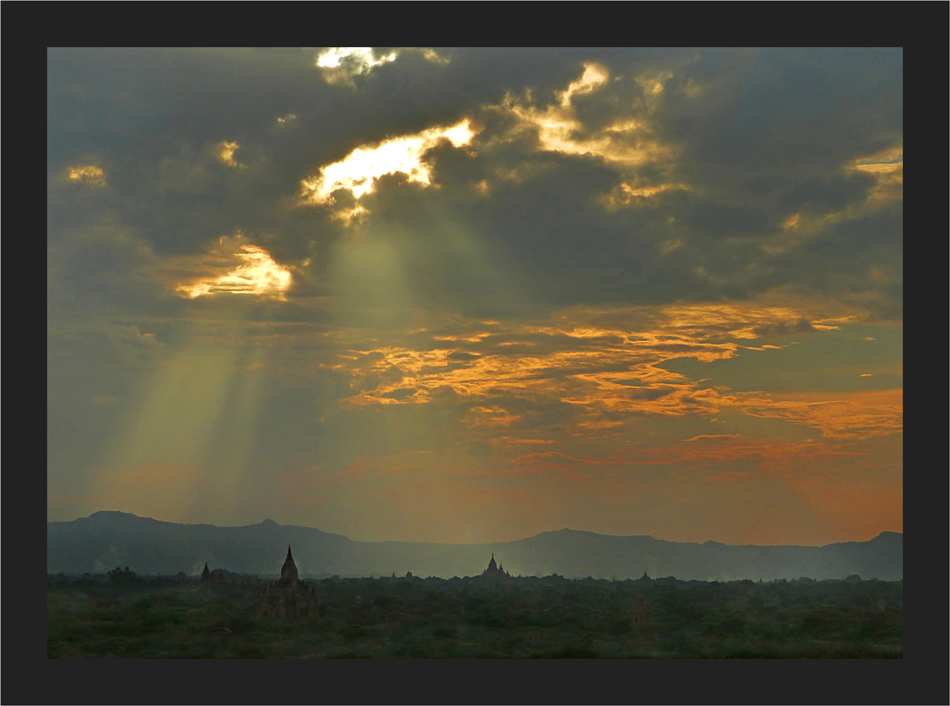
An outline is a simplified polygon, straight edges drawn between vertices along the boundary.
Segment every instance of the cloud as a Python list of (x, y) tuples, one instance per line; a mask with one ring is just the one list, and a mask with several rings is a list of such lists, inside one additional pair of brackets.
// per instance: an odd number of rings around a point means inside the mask
[(475, 406), (470, 409), (466, 418), (462, 422), (470, 426), (487, 427), (505, 427), (509, 426), (514, 422), (520, 419), (520, 415), (511, 414), (501, 406), (488, 407)]
[[(443, 326), (451, 326), (451, 336), (442, 326), (415, 332), (401, 345), (374, 349), (371, 354), (340, 351), (339, 369), (353, 371), (353, 394), (340, 400), (343, 409), (379, 405), (448, 405), (465, 410), (461, 422), (471, 430), (499, 428), (538, 429), (537, 410), (554, 404), (572, 411), (559, 428), (579, 434), (625, 425), (614, 416), (634, 415), (638, 418), (709, 417), (725, 411), (813, 426), (830, 438), (862, 438), (899, 431), (901, 405), (861, 409), (835, 393), (816, 394), (814, 401), (799, 401), (778, 393), (765, 398), (760, 392), (722, 386), (710, 387), (697, 378), (711, 362), (736, 361), (737, 370), (750, 368), (750, 364), (737, 358), (740, 348), (749, 348), (760, 355), (785, 350), (780, 346), (740, 347), (735, 341), (761, 336), (839, 330), (828, 323), (802, 325), (804, 300), (783, 307), (767, 302), (738, 305), (701, 305), (619, 310), (569, 309), (542, 325), (521, 325), (448, 319)], [(845, 322), (855, 317), (844, 309), (817, 307), (808, 313), (817, 322)], [(687, 376), (669, 363), (693, 360)], [(763, 376), (760, 384), (769, 389), (769, 379)], [(528, 407), (511, 406), (518, 401)]]
[(292, 283), (292, 273), (287, 269), (275, 263), (268, 252), (259, 246), (241, 243), (241, 233), (234, 236), (222, 236), (217, 246), (208, 255), (197, 258), (180, 258), (169, 264), (169, 277), (175, 277), (174, 289), (182, 295), (191, 298), (214, 294), (255, 295), (282, 300)]
[[(875, 178), (866, 165), (893, 159), (891, 141), (902, 149), (899, 127), (899, 76), (887, 51), (523, 50), (438, 50), (449, 64), (434, 64), (420, 51), (387, 50), (335, 55), (334, 62), (367, 72), (395, 52), (400, 60), (384, 62), (388, 73), (350, 93), (313, 82), (314, 53), (281, 50), (187, 51), (51, 51), (51, 155), (62, 155), (68, 138), (101, 124), (100, 154), (113, 162), (108, 181), (126, 204), (123, 216), (159, 251), (195, 254), (221, 234), (241, 230), (257, 239), (269, 229), (276, 242), (263, 245), (280, 264), (309, 257), (321, 267), (340, 232), (372, 215), (388, 221), (425, 204), (458, 220), (483, 250), (485, 262), (519, 287), (518, 298), (537, 305), (565, 306), (564, 292), (589, 304), (633, 299), (642, 304), (689, 299), (746, 298), (808, 275), (815, 291), (839, 293), (842, 270), (855, 277), (848, 290), (862, 286), (846, 261), (821, 257), (809, 241), (864, 242), (856, 233), (826, 233), (836, 225), (828, 213), (848, 213)], [(458, 115), (470, 115), (482, 125), (476, 158), (439, 153), (438, 172), (429, 163), (347, 177), (350, 189), (378, 188), (386, 173), (423, 186), (423, 175), (441, 186), (404, 203), (338, 191), (338, 203), (319, 214), (285, 207), (304, 181), (320, 179), (313, 166), (338, 164), (355, 151), (458, 122)], [(830, 145), (811, 127), (806, 145), (793, 131), (729, 136), (743, 123), (787, 114), (793, 126), (812, 110), (825, 111), (847, 85), (851, 99), (828, 128), (836, 131), (839, 120), (857, 125), (874, 105), (877, 131), (862, 126)], [(488, 278), (446, 277), (436, 291), (430, 278), (416, 296), (429, 301), (485, 301)], [(880, 298), (872, 308), (890, 316), (900, 312), (894, 293), (870, 282), (863, 284)], [(231, 158), (254, 169), (228, 168), (211, 149), (224, 143), (240, 145)], [(768, 148), (794, 138), (795, 149), (782, 152), (782, 169), (770, 168)], [(894, 260), (892, 246), (868, 255), (864, 273)], [(77, 96), (112, 95), (113, 89), (131, 97), (113, 105)], [(412, 272), (430, 269), (421, 251), (405, 259)], [(730, 161), (696, 159), (728, 144)], [(858, 71), (862, 64), (879, 67), (876, 83)], [(155, 139), (132, 142), (131, 123)], [(182, 121), (168, 125), (150, 116), (179, 113)], [(87, 85), (92, 93), (66, 93), (54, 88)], [(796, 233), (781, 227), (801, 212)], [(294, 130), (274, 128), (291, 114)], [(477, 210), (463, 204), (482, 198)], [(751, 248), (741, 237), (761, 242)]]
[(316, 66), (322, 69), (326, 82), (331, 83), (348, 82), (352, 84), (352, 77), (368, 73), (377, 67), (396, 60), (398, 56), (398, 51), (392, 51), (377, 56), (374, 50), (368, 47), (331, 47), (320, 52), (316, 59)]
[[(297, 519), (306, 525), (308, 508), (332, 509), (337, 531), (380, 532), (414, 522), (411, 509), (426, 497), (450, 503), (425, 519), (452, 524), (473, 519), (464, 502), (479, 492), (448, 487), (463, 476), (539, 498), (537, 516), (599, 521), (636, 515), (670, 528), (657, 508), (689, 508), (689, 515), (715, 520), (711, 497), (736, 500), (753, 481), (782, 507), (828, 515), (840, 496), (788, 498), (790, 477), (836, 465), (870, 476), (900, 469), (903, 186), (902, 55), (899, 49), (52, 49), (47, 54), (47, 268), (50, 491), (66, 498), (102, 464), (102, 451), (127, 442), (125, 419), (147, 418), (157, 438), (115, 467), (200, 466), (205, 451), (239, 471), (255, 512), (278, 499), (270, 480), (299, 472)], [(214, 399), (196, 387), (168, 390), (200, 366)], [(242, 454), (225, 454), (240, 410)], [(177, 438), (195, 457), (165, 459)], [(359, 485), (373, 501), (340, 500)], [(389, 511), (385, 497), (403, 488), (399, 509)], [(492, 510), (490, 524), (505, 525), (505, 512)], [(628, 505), (603, 511), (615, 496)], [(375, 528), (355, 527), (370, 514)]]
[[(673, 183), (644, 185), (633, 179), (632, 183), (623, 182), (607, 194), (602, 197), (602, 201), (608, 209), (614, 209), (626, 207), (633, 207), (652, 206), (658, 204), (659, 195), (672, 191), (688, 191), (689, 187), (684, 184)], [(673, 248), (669, 248), (664, 251), (669, 252)]]
[(514, 438), (506, 436), (496, 437), (490, 440), (490, 443), (508, 446), (517, 445), (544, 445), (557, 443), (556, 441), (551, 439), (526, 439)]
[(762, 399), (748, 399), (741, 403), (743, 412), (752, 416), (780, 419), (798, 424), (804, 424), (821, 430), (823, 436), (833, 439), (858, 439), (903, 432), (903, 399), (902, 390), (888, 390), (879, 392), (840, 394), (830, 399), (824, 395), (777, 395)]
[(347, 225), (354, 215), (368, 212), (358, 202), (361, 197), (373, 191), (378, 179), (384, 175), (403, 174), (409, 183), (418, 183), (425, 187), (431, 185), (430, 176), (431, 165), (426, 156), (441, 140), (447, 140), (456, 148), (468, 145), (477, 133), (469, 119), (464, 119), (452, 126), (429, 128), (419, 133), (389, 139), (377, 144), (356, 148), (341, 161), (320, 167), (318, 175), (302, 180), (302, 202), (315, 205), (334, 204), (334, 191), (348, 190), (357, 203), (344, 212)]
[(584, 129), (574, 104), (577, 97), (599, 91), (609, 81), (609, 71), (601, 65), (592, 62), (584, 64), (584, 73), (556, 95), (557, 102), (542, 109), (530, 105), (529, 100), (520, 100), (510, 95), (495, 109), (516, 119), (514, 134), (527, 130), (536, 134), (538, 150), (580, 156), (585, 155), (599, 158), (610, 164), (627, 167), (672, 159), (673, 150), (658, 141), (649, 122), (643, 118), (628, 114), (602, 126), (591, 134), (582, 136)]
[(220, 144), (220, 149), (218, 155), (220, 160), (229, 167), (238, 168), (246, 168), (246, 166), (238, 162), (234, 157), (235, 152), (239, 149), (240, 145), (236, 142), (231, 142), (225, 141)]
[(867, 205), (872, 208), (878, 208), (902, 199), (903, 193), (903, 144), (901, 143), (875, 154), (855, 159), (848, 166), (849, 171), (871, 176), (875, 182), (874, 186), (867, 198)]
[(113, 219), (89, 217), (89, 223), (83, 223), (85, 214), (80, 210), (72, 227), (50, 231), (47, 249), (47, 298), (50, 305), (50, 318), (59, 320), (74, 317), (85, 319), (105, 311), (135, 312), (140, 315), (156, 309), (156, 299), (161, 299), (161, 285), (155, 280), (159, 261), (149, 243), (133, 230), (115, 223)]
[(101, 167), (93, 165), (69, 167), (65, 176), (69, 181), (92, 187), (101, 187), (106, 186), (106, 180), (105, 175)]

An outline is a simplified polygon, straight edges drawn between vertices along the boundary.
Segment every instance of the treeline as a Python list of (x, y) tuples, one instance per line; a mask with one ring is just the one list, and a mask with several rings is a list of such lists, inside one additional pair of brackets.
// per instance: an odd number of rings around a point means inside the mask
[(902, 582), (863, 581), (856, 577), (840, 581), (710, 582), (661, 580), (570, 580), (555, 576), (515, 579), (509, 584), (492, 584), (476, 578), (327, 579), (311, 582), (319, 597), (318, 615), (302, 620), (254, 619), (256, 594), (269, 581), (252, 577), (209, 586), (192, 578), (140, 577), (122, 568), (116, 573), (84, 577), (49, 576), (48, 595), (48, 657), (239, 657), (890, 657), (902, 655), (903, 615)]

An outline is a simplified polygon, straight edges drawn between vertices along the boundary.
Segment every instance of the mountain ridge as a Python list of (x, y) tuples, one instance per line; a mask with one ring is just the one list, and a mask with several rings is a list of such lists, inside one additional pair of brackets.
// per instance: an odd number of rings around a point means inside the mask
[(97, 516), (121, 516), (173, 525), (208, 527), (223, 529), (236, 529), (252, 527), (271, 526), (312, 530), (328, 535), (343, 537), (352, 542), (373, 543), (446, 544), (468, 546), (480, 546), (492, 544), (516, 542), (559, 533), (628, 539), (633, 538), (643, 538), (661, 542), (696, 545), (718, 545), (730, 547), (821, 547), (868, 542), (878, 540), (887, 536), (902, 537), (904, 533), (884, 530), (868, 540), (850, 540), (819, 545), (776, 544), (772, 545), (744, 544), (731, 544), (712, 539), (698, 542), (667, 540), (648, 535), (616, 535), (600, 533), (587, 530), (579, 530), (567, 527), (556, 530), (545, 530), (527, 537), (499, 542), (474, 542), (470, 543), (400, 540), (356, 540), (341, 534), (328, 532), (315, 527), (291, 524), (284, 525), (270, 518), (266, 518), (260, 522), (246, 525), (216, 525), (212, 523), (181, 523), (140, 516), (122, 511), (110, 510), (96, 511), (85, 517), (76, 518), (72, 520), (60, 520), (48, 521), (47, 524), (67, 524), (91, 519)]
[(100, 572), (126, 565), (141, 574), (199, 573), (204, 563), (238, 573), (277, 574), (288, 544), (292, 545), (301, 574), (312, 576), (356, 576), (402, 574), (449, 576), (477, 575), (483, 570), (492, 551), (513, 575), (562, 575), (570, 577), (629, 578), (671, 576), (686, 580), (780, 579), (785, 578), (842, 578), (853, 574), (890, 581), (902, 578), (902, 533), (884, 532), (865, 542), (844, 542), (818, 546), (786, 545), (729, 545), (710, 540), (703, 543), (667, 541), (647, 535), (619, 536), (562, 528), (511, 541), (470, 544), (397, 541), (367, 542), (300, 525), (282, 525), (269, 518), (257, 524), (230, 527), (169, 522), (118, 511), (99, 511), (81, 519), (47, 522), (47, 568), (49, 573)]

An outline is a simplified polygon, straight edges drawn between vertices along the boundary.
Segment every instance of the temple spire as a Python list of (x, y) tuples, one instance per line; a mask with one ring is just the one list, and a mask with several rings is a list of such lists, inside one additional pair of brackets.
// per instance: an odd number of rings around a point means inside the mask
[(293, 558), (292, 555), (290, 546), (288, 546), (288, 554), (281, 571), (281, 579), (294, 581), (298, 580), (298, 571)]

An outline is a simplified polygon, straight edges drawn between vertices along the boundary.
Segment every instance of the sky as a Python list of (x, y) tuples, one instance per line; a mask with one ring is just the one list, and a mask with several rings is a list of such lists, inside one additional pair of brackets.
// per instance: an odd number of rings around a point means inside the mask
[(248, 525), (267, 518), (369, 541), (499, 542), (563, 528), (682, 541), (773, 545), (860, 541), (903, 528), (902, 49), (476, 49), (379, 47), (284, 49), (49, 49), (47, 57), (47, 519), (69, 520), (113, 509), (171, 522)]

